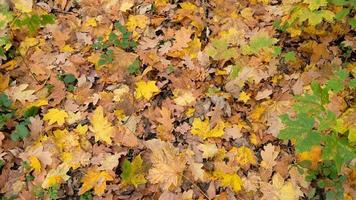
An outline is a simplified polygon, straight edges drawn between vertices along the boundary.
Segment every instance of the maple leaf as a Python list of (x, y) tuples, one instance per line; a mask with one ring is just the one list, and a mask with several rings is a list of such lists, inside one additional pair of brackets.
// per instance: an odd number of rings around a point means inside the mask
[(93, 133), (94, 131), (95, 140), (98, 141), (100, 140), (106, 142), (107, 144), (111, 144), (111, 137), (113, 136), (114, 128), (104, 115), (103, 108), (102, 106), (98, 106), (94, 112), (92, 118), (91, 117), (92, 129)]
[(177, 149), (173, 147), (171, 143), (164, 142), (157, 139), (153, 139), (145, 142), (146, 146), (152, 151), (151, 157), (151, 161), (153, 166), (149, 171), (148, 179), (151, 183), (155, 184), (160, 183), (163, 190), (167, 190), (171, 187), (176, 187), (180, 186), (183, 172), (186, 166), (187, 161), (184, 156), (180, 155)]
[(61, 183), (66, 181), (71, 177), (67, 175), (67, 173), (70, 168), (67, 164), (63, 163), (55, 168), (51, 169), (48, 173), (45, 179), (42, 184), (43, 189), (44, 188), (48, 188), (52, 186), (61, 184)]
[(147, 16), (143, 15), (129, 15), (128, 22), (127, 20), (126, 26), (128, 31), (133, 32), (138, 26), (141, 29), (143, 29), (147, 26), (149, 22), (149, 18)]
[(81, 182), (83, 182), (83, 184), (79, 191), (79, 195), (81, 195), (93, 188), (94, 188), (94, 193), (99, 196), (101, 196), (104, 192), (106, 188), (106, 183), (107, 181), (111, 181), (114, 179), (113, 178), (108, 172), (104, 171), (99, 171), (99, 170), (95, 168), (92, 168), (87, 171), (86, 175), (82, 178)]
[(298, 113), (297, 116), (296, 120), (291, 120), (286, 114), (281, 116), (282, 122), (288, 126), (285, 129), (281, 130), (278, 136), (281, 139), (295, 139), (296, 143), (296, 148), (297, 152), (301, 152), (310, 150), (310, 148), (314, 145), (319, 145), (322, 140), (321, 136), (317, 132), (313, 130), (314, 124), (314, 118), (307, 116), (307, 114), (303, 113)]
[(68, 117), (68, 113), (67, 115), (66, 111), (57, 109), (55, 108), (51, 108), (53, 109), (49, 109), (47, 113), (43, 116), (43, 120), (44, 120), (48, 121), (48, 125), (53, 125), (51, 124), (57, 123), (59, 125), (63, 125), (65, 123), (65, 119)]
[(130, 162), (127, 160), (125, 160), (122, 166), (122, 172), (121, 177), (124, 184), (131, 184), (135, 186), (137, 189), (138, 185), (145, 184), (147, 181), (144, 176), (143, 166), (143, 160), (142, 160), (140, 155), (139, 155), (135, 157), (132, 162)]
[(206, 118), (203, 122), (200, 118), (196, 118), (193, 120), (191, 133), (194, 135), (197, 135), (205, 139), (212, 137), (219, 137), (223, 136), (224, 132), (225, 125), (223, 121), (219, 121), (213, 129), (210, 128), (210, 123), (208, 118)]
[(225, 173), (221, 171), (214, 171), (213, 174), (213, 176), (219, 180), (221, 185), (224, 187), (231, 187), (233, 191), (237, 192), (241, 190), (242, 182), (242, 181), (238, 174), (234, 173)]
[(143, 99), (150, 100), (152, 96), (153, 96), (159, 92), (160, 92), (160, 90), (156, 85), (156, 81), (140, 81), (135, 83), (136, 87), (135, 95), (136, 99), (145, 98)]

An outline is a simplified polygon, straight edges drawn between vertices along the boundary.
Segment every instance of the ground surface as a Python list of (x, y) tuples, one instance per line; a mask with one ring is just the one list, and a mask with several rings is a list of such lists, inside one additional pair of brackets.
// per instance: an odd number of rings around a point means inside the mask
[(298, 0), (235, 0), (170, 1), (166, 0), (64, 0), (44, 1), (14, 0), (7, 3), (3, 1), (0, 14), (1, 37), (0, 44), (0, 106), (1, 110), (0, 123), (0, 186), (2, 199), (163, 199), (270, 199), (356, 199), (355, 143), (356, 139), (355, 114), (355, 32), (356, 22), (354, 1)]

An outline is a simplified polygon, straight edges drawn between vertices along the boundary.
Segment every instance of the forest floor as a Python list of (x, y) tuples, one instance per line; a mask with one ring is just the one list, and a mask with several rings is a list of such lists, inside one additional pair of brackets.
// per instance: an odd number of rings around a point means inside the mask
[(356, 40), (356, 2), (351, 0), (185, 0), (14, 0), (8, 1), (0, 0), (0, 200), (15, 199), (155, 199), (166, 200), (215, 199), (219, 200), (248, 199), (283, 200), (314, 199), (356, 199), (356, 114), (355, 110)]

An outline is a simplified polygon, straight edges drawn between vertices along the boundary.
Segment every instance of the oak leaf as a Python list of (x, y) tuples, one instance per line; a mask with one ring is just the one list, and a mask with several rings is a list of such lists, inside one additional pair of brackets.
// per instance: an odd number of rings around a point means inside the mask
[(262, 165), (260, 166), (266, 169), (272, 169), (276, 163), (275, 159), (276, 159), (279, 153), (275, 151), (275, 147), (270, 143), (264, 146), (264, 150), (261, 151), (261, 154), (262, 160), (260, 165)]

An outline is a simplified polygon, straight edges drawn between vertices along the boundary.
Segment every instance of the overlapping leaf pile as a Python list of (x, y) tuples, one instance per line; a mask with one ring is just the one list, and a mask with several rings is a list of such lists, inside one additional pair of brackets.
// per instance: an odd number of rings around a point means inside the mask
[(356, 199), (356, 115), (355, 111), (356, 39), (356, 2), (351, 0), (215, 0), (179, 1), (157, 0), (60, 0), (48, 1), (14, 0), (9, 2), (1, 1), (0, 10), (0, 193), (3, 199), (218, 199), (351, 199)]

